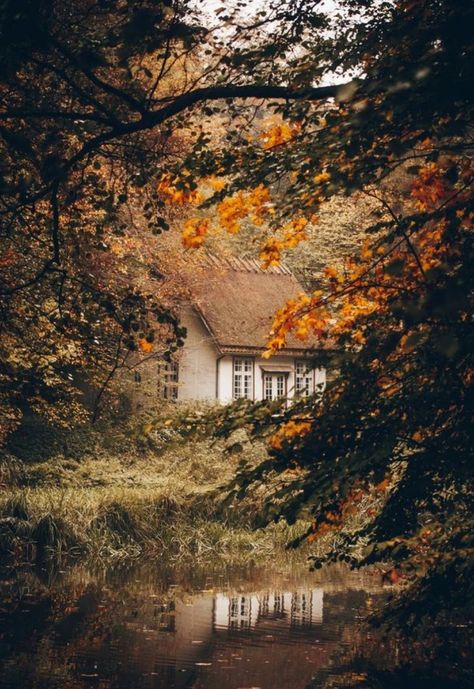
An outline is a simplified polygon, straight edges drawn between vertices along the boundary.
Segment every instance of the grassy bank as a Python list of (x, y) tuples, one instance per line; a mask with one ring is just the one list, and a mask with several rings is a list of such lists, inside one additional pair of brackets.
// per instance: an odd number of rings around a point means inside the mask
[[(243, 438), (238, 453), (229, 450), (236, 443), (218, 445), (207, 442), (184, 442), (165, 429), (159, 434), (147, 435), (142, 426), (129, 427), (125, 424), (67, 434), (67, 445), (52, 438), (53, 451), (49, 457), (42, 446), (37, 454), (34, 441), (28, 447), (23, 443), (21, 451), (6, 453), (2, 459), (0, 479), (3, 488), (0, 498), (0, 555), (3, 559), (26, 560), (42, 560), (49, 557), (110, 561), (147, 555), (172, 560), (223, 558), (235, 561), (266, 559), (284, 551), (284, 545), (307, 526), (303, 522), (295, 525), (277, 524), (255, 531), (252, 524), (258, 507), (258, 496), (251, 499), (238, 509), (222, 509), (218, 501), (219, 490), (233, 475), (243, 457), (261, 458), (264, 448), (252, 446)], [(304, 558), (306, 553), (300, 552), (297, 557)]]

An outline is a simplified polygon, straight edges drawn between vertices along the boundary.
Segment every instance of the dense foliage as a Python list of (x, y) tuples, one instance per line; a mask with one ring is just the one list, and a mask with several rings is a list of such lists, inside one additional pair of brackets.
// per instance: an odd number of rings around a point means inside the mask
[(90, 400), (83, 393), (88, 381), (98, 399), (116, 369), (125, 366), (131, 351), (150, 355), (156, 334), (160, 335), (156, 353), (168, 354), (183, 335), (170, 308), (173, 300), (160, 283), (161, 276), (157, 266), (158, 235), (169, 226), (161, 212), (157, 185), (160, 169), (183, 148), (183, 136), (157, 129), (153, 132), (145, 117), (155, 102), (185, 88), (172, 69), (178, 50), (184, 53), (187, 34), (179, 7), (172, 11), (165, 3), (78, 2), (13, 2), (2, 3), (0, 10), (0, 136), (1, 302), (0, 435), (4, 437), (20, 422), (23, 414), (33, 412), (63, 425), (85, 420), (89, 416)]
[[(216, 197), (221, 223), (234, 233), (241, 219), (257, 214), (276, 231), (265, 239), (261, 256), (265, 265), (276, 263), (283, 251), (305, 240), (305, 223), (316, 223), (318, 210), (332, 195), (359, 191), (379, 200), (379, 220), (370, 224), (360, 254), (347, 260), (343, 270), (328, 266), (322, 289), (289, 302), (276, 316), (268, 356), (284, 347), (287, 332), (329, 343), (340, 353), (328, 364), (341, 372), (325, 393), (292, 405), (253, 406), (242, 403), (210, 421), (220, 434), (247, 423), (255, 433), (270, 432), (271, 458), (256, 468), (243, 471), (236, 481), (236, 496), (241, 496), (255, 481), (278, 486), (268, 494), (266, 520), (312, 513), (313, 524), (306, 537), (312, 541), (330, 530), (335, 532), (334, 549), (314, 564), (341, 558), (355, 565), (392, 561), (387, 577), (393, 583), (404, 581), (412, 593), (396, 605), (400, 621), (415, 622), (429, 612), (463, 610), (472, 599), (473, 564), (472, 551), (473, 343), (472, 238), (472, 56), (466, 20), (470, 15), (468, 3), (420, 2), (389, 3), (341, 2), (342, 11), (323, 18), (309, 10), (301, 13), (292, 33), (270, 41), (259, 56), (272, 55), (273, 76), (306, 88), (324, 74), (353, 71), (360, 78), (341, 88), (334, 103), (317, 107), (307, 101), (274, 103), (281, 120), (262, 141), (242, 141), (241, 131), (229, 132), (230, 147), (190, 159), (189, 168), (199, 160), (207, 174), (222, 175), (228, 184)], [(382, 511), (374, 510), (357, 532), (346, 530), (347, 521), (364, 496), (371, 492), (386, 496)], [(256, 52), (244, 50), (239, 59), (251, 61)], [(206, 233), (200, 229), (193, 244), (200, 245)], [(285, 59), (290, 48), (297, 54), (294, 60)], [(238, 166), (245, 172), (231, 175)]]

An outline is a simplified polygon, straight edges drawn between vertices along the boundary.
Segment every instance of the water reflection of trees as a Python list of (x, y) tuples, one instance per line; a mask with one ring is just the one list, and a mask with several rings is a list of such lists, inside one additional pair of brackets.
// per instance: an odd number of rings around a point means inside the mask
[[(233, 687), (230, 667), (235, 664), (235, 648), (245, 648), (247, 670), (256, 674), (274, 673), (275, 687), (282, 686), (277, 674), (287, 677), (293, 672), (298, 676), (324, 665), (341, 635), (341, 627), (332, 620), (345, 616), (345, 625), (350, 624), (355, 597), (360, 598), (357, 592), (343, 591), (341, 601), (330, 592), (324, 599), (325, 614), (323, 623), (323, 588), (296, 588), (292, 590), (272, 589), (251, 593), (239, 584), (239, 589), (224, 593), (206, 591), (188, 592), (185, 587), (173, 586), (171, 577), (157, 584), (130, 578), (122, 582), (100, 581), (86, 574), (57, 581), (47, 586), (30, 573), (9, 583), (10, 600), (0, 614), (3, 642), (0, 658), (3, 679), (2, 688), (85, 689), (95, 680), (108, 689), (127, 689), (137, 683), (143, 688), (218, 687), (222, 677), (215, 675), (218, 664), (227, 672), (226, 685)], [(294, 645), (289, 662), (278, 670), (278, 664), (284, 657), (279, 650), (289, 643)], [(320, 648), (314, 646), (313, 639), (320, 639)], [(207, 677), (206, 684), (200, 685), (201, 677)], [(272, 670), (267, 664), (270, 657)]]

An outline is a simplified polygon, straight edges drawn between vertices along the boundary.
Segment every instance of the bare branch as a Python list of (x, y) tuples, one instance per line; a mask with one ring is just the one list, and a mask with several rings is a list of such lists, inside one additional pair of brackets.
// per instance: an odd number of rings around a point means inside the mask
[(110, 125), (110, 120), (91, 113), (68, 111), (40, 110), (11, 109), (0, 112), (0, 120), (25, 119), (33, 118), (38, 119), (60, 119), (92, 121), (102, 124)]
[(86, 76), (86, 78), (103, 91), (118, 98), (126, 103), (134, 110), (143, 114), (144, 108), (143, 103), (141, 103), (128, 93), (104, 81), (93, 72), (83, 65), (67, 48), (54, 38), (51, 38), (52, 43), (56, 48), (66, 59)]
[(112, 367), (107, 376), (100, 390), (99, 391), (94, 404), (94, 408), (92, 418), (92, 423), (95, 423), (97, 419), (99, 411), (101, 399), (114, 375), (116, 371), (120, 366), (124, 364), (128, 356), (129, 352), (126, 353), (121, 363), (120, 362), (120, 358), (122, 347), (122, 340), (124, 336), (120, 335), (117, 348), (116, 353)]

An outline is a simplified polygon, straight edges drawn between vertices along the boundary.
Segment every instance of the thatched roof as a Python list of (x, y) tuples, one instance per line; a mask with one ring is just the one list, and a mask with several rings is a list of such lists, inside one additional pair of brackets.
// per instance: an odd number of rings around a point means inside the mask
[[(304, 291), (289, 269), (284, 266), (272, 267), (263, 271), (256, 260), (240, 258), (219, 259), (208, 255), (193, 273), (189, 285), (193, 304), (203, 320), (221, 353), (258, 353), (265, 349), (269, 338), (274, 315), (287, 301)], [(289, 336), (286, 349), (282, 353), (301, 355), (319, 346), (315, 341), (302, 342), (293, 336)]]

